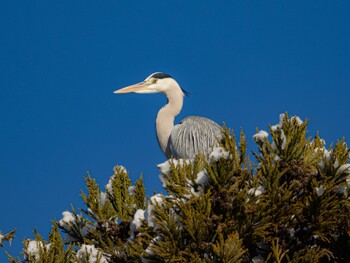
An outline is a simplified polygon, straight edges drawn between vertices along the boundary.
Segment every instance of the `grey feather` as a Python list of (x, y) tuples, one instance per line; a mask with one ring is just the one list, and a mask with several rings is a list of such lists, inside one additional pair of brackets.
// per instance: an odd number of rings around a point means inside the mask
[(221, 128), (218, 124), (211, 120), (203, 117), (191, 116), (186, 118), (179, 124), (174, 127), (170, 135), (167, 146), (165, 154), (167, 158), (173, 157), (175, 158), (192, 159), (198, 154), (204, 154), (207, 158), (213, 148), (219, 145), (219, 141), (221, 140), (222, 136), (222, 132)]

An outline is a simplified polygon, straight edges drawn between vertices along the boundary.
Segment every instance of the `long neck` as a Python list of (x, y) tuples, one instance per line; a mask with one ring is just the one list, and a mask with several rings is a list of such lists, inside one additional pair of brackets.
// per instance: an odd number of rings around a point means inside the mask
[(175, 117), (179, 114), (182, 108), (183, 104), (183, 95), (182, 91), (179, 87), (170, 90), (170, 91), (165, 92), (166, 97), (167, 95), (168, 103), (163, 107), (162, 107), (158, 113), (156, 120), (156, 130), (158, 142), (161, 149), (165, 154), (167, 145), (171, 132), (174, 127), (174, 121)]

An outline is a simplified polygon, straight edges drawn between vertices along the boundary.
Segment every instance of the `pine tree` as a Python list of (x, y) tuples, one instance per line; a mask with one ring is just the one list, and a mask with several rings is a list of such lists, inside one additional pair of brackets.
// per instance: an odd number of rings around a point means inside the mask
[[(125, 168), (121, 166), (114, 167), (112, 176), (103, 191), (89, 174), (86, 178), (87, 192), (81, 195), (87, 207), (78, 213), (72, 206), (71, 211), (63, 211), (63, 218), (58, 222), (54, 221), (52, 229), (47, 242), (36, 232), (34, 240), (24, 240), (24, 261), (33, 262), (301, 262), (350, 262), (350, 210), (349, 191), (350, 177), (349, 150), (344, 139), (326, 149), (326, 142), (317, 134), (312, 140), (307, 134), (308, 121), (302, 122), (298, 117), (281, 114), (279, 123), (269, 127), (269, 133), (259, 129), (253, 137), (259, 150), (253, 155), (257, 161), (253, 162), (247, 154), (247, 143), (243, 130), (237, 142), (233, 132), (223, 127), (223, 138), (218, 148), (213, 149), (208, 161), (204, 156), (198, 156), (193, 160), (171, 159), (158, 166), (161, 172), (160, 178), (166, 193), (146, 197), (142, 176), (133, 185)], [(10, 262), (22, 262), (19, 258), (15, 259), (9, 255)], [(59, 229), (63, 232), (64, 238), (60, 234)]]
[(14, 228), (13, 230), (12, 230), (9, 232), (5, 234), (2, 234), (2, 231), (0, 231), (0, 247), (3, 247), (4, 246), (3, 243), (5, 241), (11, 242), (12, 239), (15, 238), (15, 235), (14, 235), (16, 231)]

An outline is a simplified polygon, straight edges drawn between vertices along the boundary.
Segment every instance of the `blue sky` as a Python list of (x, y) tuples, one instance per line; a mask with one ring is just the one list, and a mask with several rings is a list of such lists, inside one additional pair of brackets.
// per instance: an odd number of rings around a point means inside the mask
[(61, 218), (61, 213), (73, 204), (76, 208), (83, 207), (80, 196), (81, 189), (85, 189), (84, 177), (88, 170), (101, 186), (107, 183), (115, 164), (126, 166), (134, 182), (142, 172), (149, 195), (161, 188), (156, 165), (166, 160), (158, 147), (155, 133), (155, 118), (158, 110), (166, 101), (162, 95), (114, 95), (113, 90), (142, 80), (154, 71), (161, 71), (171, 75), (192, 95), (185, 99), (185, 105), (177, 121), (189, 115), (206, 116), (237, 131), (241, 128), (246, 132), (249, 146), (254, 149), (252, 137), (256, 127), (267, 129), (267, 125), (277, 123), (280, 113), (287, 111), (291, 114), (310, 119), (309, 132), (312, 137), (318, 130), (328, 144), (348, 135), (350, 128), (349, 116), (350, 82), (350, 5), (347, 1), (124, 1), (1, 1), (0, 6), (1, 47), (0, 52), (0, 201), (1, 205), (0, 228), (4, 233), (16, 227), (18, 236), (11, 244), (0, 249), (0, 262), (5, 261), (4, 250), (19, 254), (22, 238), (31, 238), (34, 227), (46, 237), (51, 225), (50, 220)]

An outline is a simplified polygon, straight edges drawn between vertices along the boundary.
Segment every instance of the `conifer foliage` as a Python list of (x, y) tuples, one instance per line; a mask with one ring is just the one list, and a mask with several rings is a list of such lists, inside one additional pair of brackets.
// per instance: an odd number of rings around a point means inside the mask
[(87, 193), (81, 193), (86, 206), (78, 213), (72, 206), (71, 211), (63, 211), (63, 217), (59, 222), (55, 221), (47, 241), (35, 232), (35, 239), (23, 241), (24, 247), (23, 253), (24, 259), (9, 257), (11, 262), (168, 262), (350, 262), (350, 177), (349, 150), (344, 139), (326, 149), (326, 142), (317, 135), (312, 139), (307, 136), (307, 121), (303, 122), (297, 117), (281, 113), (279, 124), (269, 127), (269, 133), (259, 129), (253, 137), (259, 150), (253, 154), (257, 162), (252, 162), (247, 154), (247, 142), (242, 130), (238, 141), (230, 130), (223, 128), (224, 135), (219, 148), (214, 148), (208, 160), (203, 156), (198, 156), (193, 160), (171, 159), (159, 165), (160, 177), (165, 191), (146, 198), (142, 176), (133, 185), (125, 168), (121, 166), (114, 167), (112, 176), (103, 190), (89, 174), (86, 179)]
[(15, 235), (16, 230), (14, 229), (9, 232), (5, 234), (2, 234), (2, 231), (0, 231), (0, 247), (1, 247), (5, 246), (3, 244), (4, 241), (8, 241), (11, 242), (11, 240), (15, 237), (14, 233)]

